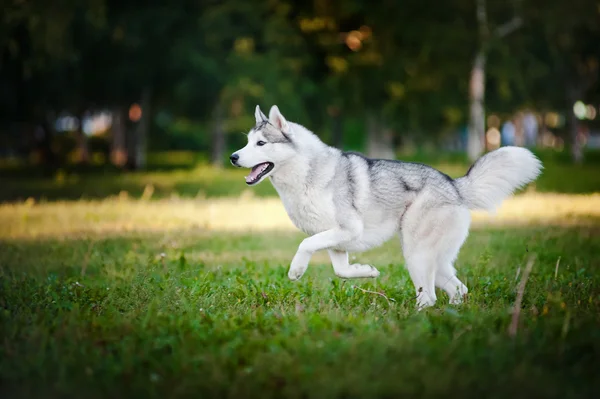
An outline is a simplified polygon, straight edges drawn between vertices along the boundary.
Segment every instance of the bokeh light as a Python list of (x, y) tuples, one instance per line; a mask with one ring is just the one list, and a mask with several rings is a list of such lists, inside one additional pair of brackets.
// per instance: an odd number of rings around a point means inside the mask
[(129, 119), (134, 122), (138, 122), (141, 119), (142, 115), (142, 110), (139, 104), (135, 103), (133, 104), (132, 104), (129, 110)]

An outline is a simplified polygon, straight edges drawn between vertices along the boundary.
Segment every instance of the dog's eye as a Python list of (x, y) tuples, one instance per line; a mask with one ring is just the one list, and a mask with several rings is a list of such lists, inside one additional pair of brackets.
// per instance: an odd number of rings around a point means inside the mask
[(257, 144), (259, 146), (263, 146), (267, 143), (263, 141), (262, 141), (258, 141)]

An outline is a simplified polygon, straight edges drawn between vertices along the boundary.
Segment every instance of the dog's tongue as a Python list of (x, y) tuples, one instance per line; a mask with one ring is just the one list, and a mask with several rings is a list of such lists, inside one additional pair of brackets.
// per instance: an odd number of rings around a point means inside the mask
[(250, 175), (246, 176), (246, 182), (249, 183), (253, 182), (265, 168), (266, 164), (264, 163), (262, 164), (257, 165), (251, 170)]

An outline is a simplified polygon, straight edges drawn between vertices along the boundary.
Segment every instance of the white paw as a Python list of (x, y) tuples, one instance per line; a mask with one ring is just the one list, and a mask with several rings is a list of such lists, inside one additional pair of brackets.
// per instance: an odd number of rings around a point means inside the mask
[(288, 274), (289, 279), (293, 281), (299, 280), (303, 275), (305, 272), (307, 268), (306, 267), (302, 268), (296, 268), (290, 267)]
[(374, 278), (379, 276), (380, 272), (374, 267), (370, 265), (358, 264), (351, 264), (350, 267), (353, 271), (356, 276), (357, 277)]
[(424, 309), (432, 306), (435, 305), (436, 299), (431, 297), (426, 293), (423, 291), (418, 294), (416, 307), (417, 307), (418, 312)]
[(345, 278), (349, 279), (354, 278), (371, 278), (377, 277), (381, 274), (377, 269), (372, 266), (368, 265), (358, 264), (348, 265), (346, 269), (340, 270), (336, 270), (336, 275), (341, 278)]
[(310, 254), (306, 253), (307, 252), (298, 251), (292, 260), (290, 268), (288, 272), (288, 276), (290, 280), (294, 281), (300, 279), (307, 270), (310, 259)]
[(454, 293), (449, 292), (450, 298), (450, 299), (449, 303), (453, 305), (459, 305), (463, 303), (466, 299), (467, 297), (468, 291), (467, 287), (463, 284), (459, 285), (461, 286), (457, 286), (456, 291), (454, 291)]

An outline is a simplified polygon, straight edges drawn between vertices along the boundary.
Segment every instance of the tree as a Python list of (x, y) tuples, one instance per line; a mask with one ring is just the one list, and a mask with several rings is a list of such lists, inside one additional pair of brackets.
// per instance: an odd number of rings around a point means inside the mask
[(568, 114), (571, 151), (574, 162), (579, 163), (583, 162), (583, 154), (581, 142), (578, 138), (580, 124), (573, 112), (573, 106), (576, 101), (583, 100), (588, 92), (598, 83), (600, 71), (600, 47), (598, 43), (600, 39), (600, 11), (596, 2), (592, 0), (587, 0), (576, 2), (565, 8), (564, 3), (554, 0), (550, 2), (544, 2), (543, 6), (537, 10), (533, 9), (537, 4), (532, 5), (531, 16), (538, 21), (545, 21), (542, 30), (542, 38), (547, 44), (547, 53), (543, 55), (547, 57), (553, 66), (550, 77), (553, 81), (561, 83), (563, 88), (562, 92), (564, 97), (556, 103)]
[[(48, 160), (52, 160), (52, 121), (63, 111), (78, 115), (93, 109), (114, 109), (112, 137), (114, 163), (143, 169), (148, 141), (167, 142), (161, 135), (171, 135), (170, 119), (202, 145), (211, 146), (212, 163), (222, 165), (229, 144), (243, 139), (230, 133), (244, 131), (253, 123), (252, 110), (257, 103), (265, 107), (276, 103), (290, 117), (325, 135), (334, 145), (358, 147), (366, 136), (367, 152), (374, 156), (392, 157), (399, 136), (420, 142), (431, 141), (469, 122), (469, 154), (474, 159), (483, 149), (486, 107), (507, 113), (523, 105), (562, 110), (570, 114), (574, 158), (581, 159), (576, 135), (578, 122), (570, 111), (574, 101), (589, 96), (598, 77), (598, 14), (594, 0), (566, 5), (558, 0), (505, 3), (465, 0), (431, 3), (414, 0), (402, 2), (384, 0), (381, 7), (374, 7), (365, 0), (262, 0), (251, 2), (236, 0), (198, 2), (185, 0), (169, 3), (160, 0), (143, 6), (137, 1), (96, 0), (64, 1), (61, 8), (43, 1), (12, 2), (4, 11), (0, 34), (0, 85), (7, 89), (0, 92), (0, 120), (8, 131), (25, 131), (30, 136), (43, 125), (47, 133), (42, 143)], [(85, 155), (85, 134), (78, 132), (80, 153)], [(156, 112), (161, 114), (161, 126), (154, 125)], [(561, 89), (549, 86), (548, 80), (560, 82)], [(128, 110), (142, 110), (130, 120)]]
[(0, 53), (2, 61), (0, 65), (0, 85), (6, 88), (0, 96), (0, 122), (8, 127), (1, 132), (12, 131), (17, 137), (38, 136), (34, 131), (41, 132), (41, 148), (46, 162), (53, 165), (56, 161), (56, 156), (52, 148), (54, 119), (60, 109), (65, 109), (72, 105), (75, 97), (73, 87), (68, 84), (70, 70), (80, 55), (73, 39), (72, 29), (76, 21), (84, 21), (93, 29), (97, 29), (104, 24), (104, 13), (103, 2), (99, 0), (86, 0), (82, 1), (64, 0), (61, 7), (56, 7), (50, 2), (41, 1), (11, 2), (4, 6), (0, 34)]
[(469, 93), (470, 101), (470, 114), (468, 132), (468, 141), (467, 150), (470, 161), (475, 161), (481, 154), (485, 147), (485, 106), (484, 102), (485, 92), (485, 84), (486, 76), (485, 69), (487, 53), (494, 40), (501, 39), (511, 33), (522, 25), (522, 20), (521, 16), (517, 14), (510, 20), (497, 28), (492, 30), (488, 21), (488, 13), (487, 0), (477, 0), (476, 7), (476, 11), (479, 35), (479, 47), (475, 56), (471, 73)]

